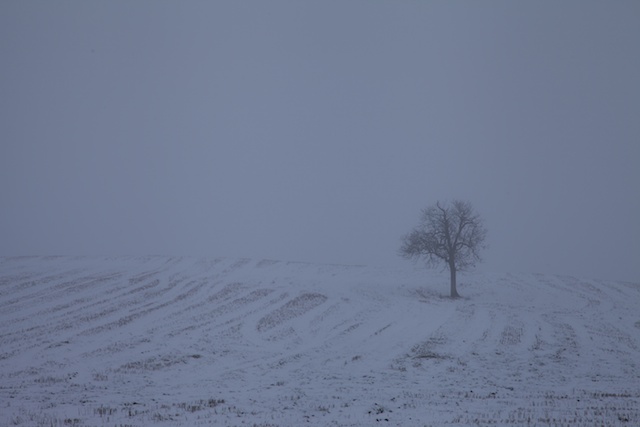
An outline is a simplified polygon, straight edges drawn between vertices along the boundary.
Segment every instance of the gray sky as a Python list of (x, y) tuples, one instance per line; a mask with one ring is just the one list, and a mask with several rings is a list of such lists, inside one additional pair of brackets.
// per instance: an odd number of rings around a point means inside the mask
[(438, 200), (458, 198), (471, 201), (484, 218), (490, 233), (482, 271), (555, 273), (610, 279), (640, 281), (640, 1), (457, 1), (267, 1), (144, 1), (64, 2), (4, 0), (0, 4), (0, 254), (156, 254), (242, 256), (318, 262), (404, 265), (397, 253), (401, 236), (418, 223), (419, 210)]

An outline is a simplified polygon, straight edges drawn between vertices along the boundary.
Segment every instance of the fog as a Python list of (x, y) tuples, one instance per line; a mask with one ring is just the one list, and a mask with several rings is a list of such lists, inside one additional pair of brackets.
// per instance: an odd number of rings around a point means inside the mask
[(27, 2), (6, 0), (0, 3), (0, 255), (117, 255), (162, 254), (265, 258), (326, 263), (410, 266), (397, 255), (401, 237), (418, 223), (420, 209), (438, 200), (468, 199), (485, 219), (489, 234), (481, 271), (550, 273), (617, 280), (640, 281), (640, 54), (640, 4), (636, 1), (445, 2), (285, 1), (193, 1)]

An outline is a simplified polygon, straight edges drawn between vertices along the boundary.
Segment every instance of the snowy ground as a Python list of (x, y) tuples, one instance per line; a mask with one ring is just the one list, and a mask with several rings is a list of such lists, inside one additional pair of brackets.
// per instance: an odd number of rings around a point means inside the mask
[(440, 425), (640, 425), (640, 284), (537, 275), (462, 275), (459, 300), (447, 299), (447, 275), (410, 267), (400, 270), (237, 259), (148, 258), (36, 258), (0, 258), (0, 425), (39, 426), (200, 426), (396, 425), (407, 426)]

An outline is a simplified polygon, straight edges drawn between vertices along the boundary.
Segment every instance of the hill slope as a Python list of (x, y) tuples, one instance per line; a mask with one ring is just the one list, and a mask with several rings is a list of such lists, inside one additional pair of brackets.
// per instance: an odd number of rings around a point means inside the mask
[(494, 423), (500, 425), (640, 425), (640, 285), (541, 275), (466, 276), (459, 290), (465, 297), (454, 301), (444, 297), (448, 289), (445, 276), (418, 270), (388, 270), (369, 267), (320, 265), (238, 259), (37, 257), (0, 259), (0, 425), (302, 425), (371, 425), (377, 422), (392, 425), (460, 425)]

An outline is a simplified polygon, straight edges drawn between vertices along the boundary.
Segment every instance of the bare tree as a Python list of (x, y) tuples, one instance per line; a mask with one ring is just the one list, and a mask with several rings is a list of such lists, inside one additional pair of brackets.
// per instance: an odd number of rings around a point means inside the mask
[(400, 255), (408, 259), (419, 259), (424, 258), (428, 266), (434, 266), (442, 262), (447, 263), (450, 273), (451, 298), (459, 297), (456, 286), (456, 273), (472, 267), (480, 260), (479, 251), (484, 248), (483, 243), (487, 232), (480, 217), (469, 202), (455, 200), (449, 204), (442, 204), (438, 202), (434, 205), (422, 210), (421, 224), (410, 233), (403, 237), (403, 243), (400, 249)]

